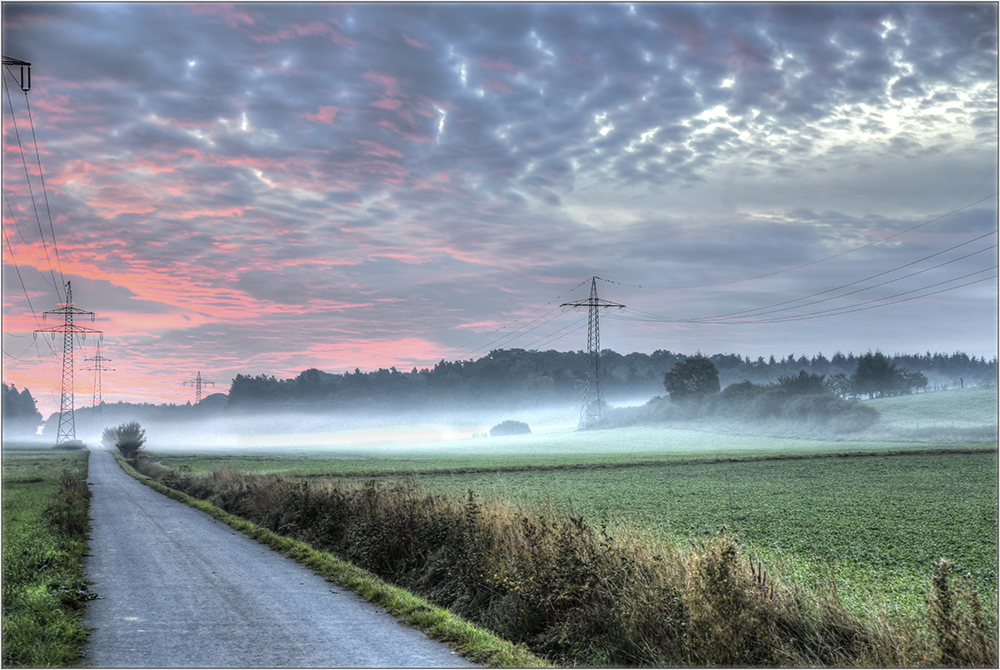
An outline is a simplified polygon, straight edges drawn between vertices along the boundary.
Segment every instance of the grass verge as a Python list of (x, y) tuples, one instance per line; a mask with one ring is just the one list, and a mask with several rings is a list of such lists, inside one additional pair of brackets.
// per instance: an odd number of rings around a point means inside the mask
[(327, 552), (317, 550), (307, 543), (284, 536), (227, 512), (205, 500), (198, 499), (166, 486), (152, 478), (138, 472), (119, 455), (115, 454), (117, 461), (126, 473), (162, 494), (200, 510), (269, 547), (309, 567), (341, 586), (351, 590), (390, 613), (404, 623), (422, 631), (431, 638), (447, 644), (455, 651), (471, 661), (492, 667), (508, 668), (529, 667), (552, 667), (551, 663), (531, 653), (524, 647), (502, 639), (403, 589), (392, 585), (366, 571)]
[(88, 451), (5, 450), (3, 462), (2, 518), (3, 522), (2, 575), (2, 665), (6, 667), (73, 667), (79, 665), (88, 634), (80, 624), (87, 601), (93, 598), (83, 578), (82, 559), (87, 551), (88, 511), (90, 493), (86, 484)]

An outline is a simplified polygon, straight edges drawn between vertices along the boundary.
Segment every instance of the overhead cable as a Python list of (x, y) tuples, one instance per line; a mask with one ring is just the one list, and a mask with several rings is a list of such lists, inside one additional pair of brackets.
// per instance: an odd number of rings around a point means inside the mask
[(849, 249), (826, 257), (798, 265), (754, 276), (738, 279), (712, 283), (695, 285), (663, 286), (638, 285), (609, 280), (598, 277), (603, 282), (634, 288), (664, 290), (682, 290), (717, 287), (761, 279), (770, 277), (819, 264), (876, 245), (934, 223), (986, 201), (997, 196), (997, 191), (976, 201), (911, 227), (860, 246)]

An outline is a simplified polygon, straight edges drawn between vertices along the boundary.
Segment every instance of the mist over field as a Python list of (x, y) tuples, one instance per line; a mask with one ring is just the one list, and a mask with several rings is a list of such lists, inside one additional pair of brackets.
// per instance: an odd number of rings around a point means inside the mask
[[(696, 449), (699, 442), (719, 443), (713, 434), (748, 447), (767, 449), (769, 443), (785, 439), (863, 443), (995, 443), (997, 438), (997, 392), (994, 387), (943, 391), (857, 402), (878, 410), (878, 422), (862, 430), (846, 431), (835, 420), (818, 424), (804, 419), (757, 422), (729, 418), (661, 414), (665, 420), (634, 419), (658, 404), (672, 410), (665, 398), (609, 406), (608, 415), (619, 420), (604, 430), (578, 431), (580, 403), (562, 403), (523, 409), (470, 409), (451, 411), (363, 412), (286, 410), (263, 413), (217, 413), (203, 418), (139, 418), (148, 436), (147, 449), (157, 452), (188, 450), (240, 453), (286, 452), (323, 454), (328, 457), (374, 458), (435, 453), (495, 455), (502, 451), (556, 454), (595, 451), (640, 453), (676, 449)], [(127, 409), (111, 405), (99, 414), (90, 408), (77, 411), (77, 434), (87, 444), (99, 444), (102, 429), (137, 417)], [(489, 429), (506, 420), (525, 422), (531, 428), (531, 435), (489, 437)]]
[[(148, 449), (161, 450), (196, 448), (200, 449), (245, 450), (279, 448), (332, 449), (353, 454), (410, 448), (419, 449), (462, 441), (471, 441), (486, 448), (490, 429), (505, 420), (521, 421), (528, 424), (534, 434), (570, 433), (576, 430), (580, 409), (578, 404), (562, 404), (521, 410), (479, 410), (420, 412), (366, 413), (334, 411), (321, 413), (298, 410), (277, 411), (264, 414), (223, 414), (207, 418), (177, 419), (150, 418), (140, 421), (147, 432)], [(77, 433), (86, 443), (99, 444), (102, 429), (136, 415), (127, 410), (117, 413), (106, 407), (100, 416), (90, 409), (77, 412)]]

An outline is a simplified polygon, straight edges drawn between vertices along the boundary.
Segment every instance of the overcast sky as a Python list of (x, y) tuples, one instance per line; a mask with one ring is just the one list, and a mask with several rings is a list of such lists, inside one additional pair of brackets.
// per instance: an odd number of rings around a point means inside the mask
[[(293, 377), (309, 366), (332, 372), (432, 366), (436, 361), (477, 358), (496, 348), (579, 350), (587, 347), (587, 314), (558, 304), (588, 297), (593, 275), (601, 298), (627, 306), (601, 316), (601, 346), (618, 352), (736, 353), (751, 356), (960, 351), (993, 359), (997, 352), (997, 4), (190, 4), (3, 4), (3, 55), (31, 62), (31, 91), (25, 96), (10, 71), (3, 76), (3, 378), (32, 390), (44, 414), (58, 408), (62, 341), (32, 340), (32, 330), (58, 324), (35, 316), (60, 304), (55, 287), (71, 280), (75, 307), (94, 312), (110, 370), (102, 375), (105, 401), (186, 402), (194, 393), (180, 384), (199, 372), (223, 392), (237, 373)], [(94, 336), (76, 346), (77, 407), (92, 401)]]

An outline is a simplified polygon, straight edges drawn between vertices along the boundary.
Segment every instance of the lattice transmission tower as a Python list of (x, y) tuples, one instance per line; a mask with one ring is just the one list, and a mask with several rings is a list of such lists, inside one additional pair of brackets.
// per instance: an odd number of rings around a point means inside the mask
[[(14, 58), (2, 56), (2, 65), (7, 66), (8, 72), (17, 80), (20, 87), (25, 94), (29, 92), (31, 85), (31, 63)], [(14, 75), (13, 67), (20, 67), (20, 76)]]
[(76, 439), (74, 407), (74, 335), (80, 335), (82, 339), (89, 333), (97, 334), (99, 338), (104, 336), (101, 331), (76, 325), (73, 320), (75, 316), (89, 315), (93, 322), (95, 318), (94, 313), (76, 308), (73, 304), (71, 282), (67, 281), (65, 302), (58, 308), (44, 312), (42, 316), (44, 320), (50, 315), (63, 317), (63, 325), (41, 328), (34, 331), (35, 336), (40, 332), (51, 333), (54, 340), (56, 333), (63, 333), (63, 349), (60, 412), (56, 445)]
[(97, 352), (95, 356), (91, 358), (86, 358), (85, 361), (94, 363), (93, 367), (85, 368), (95, 372), (95, 378), (92, 405), (99, 408), (103, 406), (102, 387), (102, 372), (115, 370), (111, 368), (104, 367), (103, 364), (111, 361), (111, 359), (101, 356), (101, 345), (99, 340), (97, 344)]
[(182, 382), (182, 385), (189, 386), (194, 386), (196, 399), (195, 405), (200, 404), (202, 397), (202, 389), (204, 385), (215, 385), (214, 381), (203, 380), (200, 371), (197, 374), (195, 379)]
[(585, 430), (597, 423), (603, 416), (603, 401), (600, 389), (600, 349), (599, 316), (600, 310), (613, 308), (624, 309), (625, 305), (600, 299), (597, 294), (596, 277), (592, 277), (590, 296), (584, 299), (561, 304), (560, 306), (576, 308), (587, 307), (589, 311), (588, 318), (588, 351), (587, 374), (583, 402), (578, 429)]

